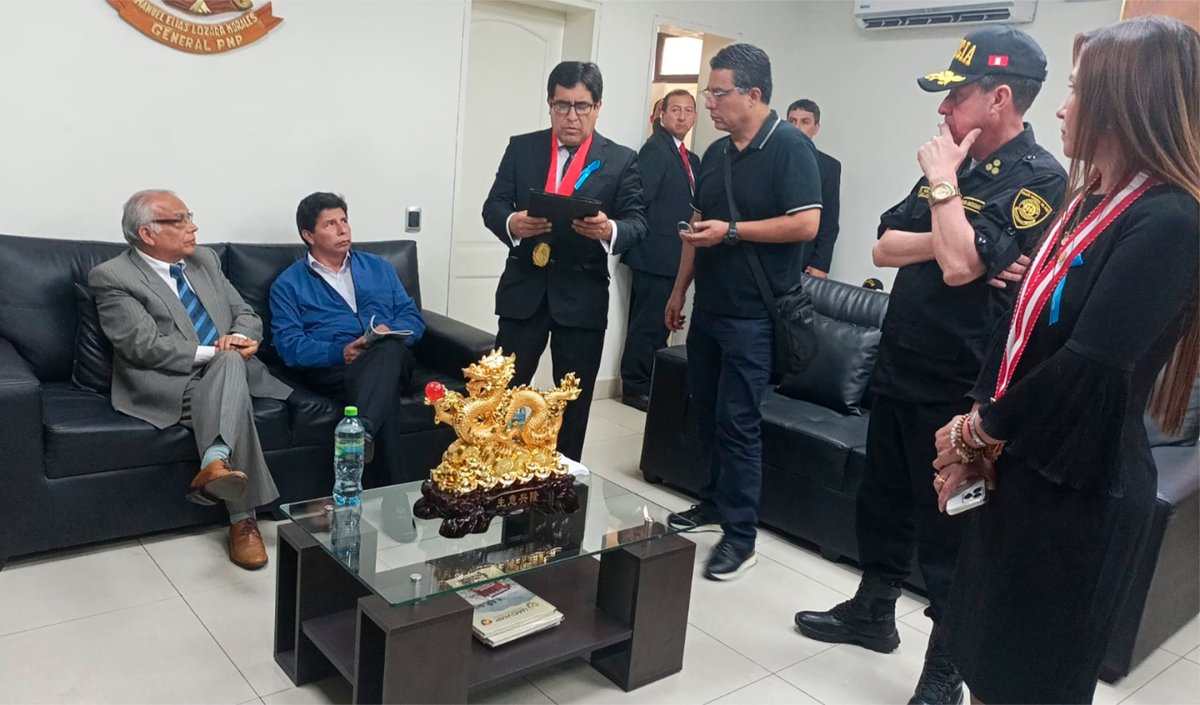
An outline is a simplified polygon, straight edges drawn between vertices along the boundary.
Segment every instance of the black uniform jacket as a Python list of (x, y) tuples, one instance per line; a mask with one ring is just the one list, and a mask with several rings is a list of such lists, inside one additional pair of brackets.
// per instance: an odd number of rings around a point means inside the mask
[[(975, 245), (987, 272), (967, 285), (952, 287), (944, 283), (943, 272), (935, 260), (900, 267), (895, 280), (883, 329), (878, 360), (873, 377), (873, 391), (901, 400), (922, 403), (959, 401), (972, 388), (995, 326), (1012, 305), (1019, 285), (1011, 284), (1002, 290), (987, 283), (1024, 253), (1028, 255), (1059, 208), (1064, 195), (1067, 174), (1054, 157), (1036, 143), (1032, 129), (1027, 123), (1023, 132), (972, 168), (967, 160), (957, 176), (966, 215), (975, 232)], [(889, 229), (922, 233), (932, 231), (928, 182), (922, 177), (906, 199), (882, 215), (878, 235)]]
[[(679, 221), (690, 221), (693, 213), (691, 206), (692, 188), (673, 137), (661, 125), (657, 125), (652, 136), (646, 141), (638, 154), (638, 169), (642, 180), (646, 210), (647, 231), (645, 239), (622, 255), (622, 262), (634, 269), (661, 276), (673, 277), (677, 274), (682, 243), (676, 228)], [(700, 171), (700, 157), (688, 150), (688, 158), (694, 178), (698, 178)]]
[[(530, 318), (547, 296), (552, 319), (562, 326), (604, 330), (607, 324), (609, 269), (603, 244), (574, 232), (569, 221), (555, 222), (550, 233), (521, 241), (514, 247), (505, 227), (511, 213), (528, 209), (531, 191), (543, 191), (550, 166), (551, 129), (512, 137), (503, 156), (492, 187), (484, 203), (482, 213), (485, 224), (510, 250), (496, 293), (496, 315), (521, 320)], [(595, 133), (586, 157), (586, 167), (599, 160), (600, 164), (573, 195), (600, 200), (602, 211), (617, 224), (617, 236), (613, 249), (616, 255), (628, 250), (644, 238), (646, 227), (636, 153)], [(534, 248), (544, 241), (551, 249), (548, 265), (540, 268), (533, 263)]]

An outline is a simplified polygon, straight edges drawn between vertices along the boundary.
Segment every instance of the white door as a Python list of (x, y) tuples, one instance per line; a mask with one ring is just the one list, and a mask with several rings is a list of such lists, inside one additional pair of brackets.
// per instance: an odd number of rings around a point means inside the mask
[(507, 253), (503, 244), (482, 224), (481, 209), (510, 136), (550, 127), (545, 90), (547, 77), (562, 55), (565, 15), (511, 2), (477, 2), (472, 3), (465, 97), (462, 120), (465, 127), (460, 145), (461, 157), (457, 181), (452, 238), (448, 315), (485, 330), (495, 331), (494, 296)]

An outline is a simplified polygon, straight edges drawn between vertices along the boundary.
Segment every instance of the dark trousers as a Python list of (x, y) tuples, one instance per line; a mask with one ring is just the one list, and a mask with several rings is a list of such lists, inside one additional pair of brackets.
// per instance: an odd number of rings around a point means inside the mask
[(664, 311), (674, 285), (674, 277), (660, 276), (632, 268), (632, 282), (627, 331), (621, 362), (622, 395), (627, 396), (649, 395), (654, 353), (666, 345), (670, 332), (664, 324)]
[(697, 412), (701, 462), (710, 466), (710, 482), (700, 493), (702, 509), (716, 512), (721, 517), (725, 540), (743, 549), (754, 547), (762, 480), (761, 401), (769, 381), (771, 365), (772, 329), (770, 319), (744, 319), (713, 315), (694, 309), (687, 341), (689, 394)]
[(513, 385), (530, 384), (548, 340), (550, 345), (553, 377), (556, 384), (569, 372), (575, 372), (582, 393), (577, 399), (567, 403), (557, 445), (559, 451), (565, 456), (577, 461), (581, 459), (588, 420), (603, 347), (604, 330), (579, 328), (560, 325), (551, 318), (547, 299), (542, 303), (532, 317), (522, 320), (500, 317), (496, 345), (504, 350), (505, 355), (516, 354), (516, 372)]
[(370, 432), (377, 437), (386, 432), (387, 423), (398, 406), (400, 398), (408, 392), (416, 362), (412, 352), (399, 338), (382, 338), (366, 348), (352, 364), (321, 368), (307, 368), (299, 371), (308, 385), (315, 391), (341, 403), (358, 406), (360, 417)]
[(908, 576), (914, 549), (930, 600), (929, 614), (936, 624), (946, 611), (965, 516), (952, 517), (938, 511), (936, 493), (933, 487), (935, 448), (934, 433), (956, 415), (966, 413), (972, 406), (971, 399), (947, 403), (923, 404), (901, 401), (885, 396), (875, 396), (868, 425), (866, 471), (856, 497), (856, 528), (860, 560), (864, 573), (875, 574), (889, 581), (901, 581)]

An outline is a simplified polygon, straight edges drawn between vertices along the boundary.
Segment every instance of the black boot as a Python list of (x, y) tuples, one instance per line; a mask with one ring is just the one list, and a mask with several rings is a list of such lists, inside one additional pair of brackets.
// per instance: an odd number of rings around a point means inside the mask
[(864, 575), (856, 594), (851, 600), (839, 604), (826, 612), (800, 611), (795, 616), (795, 625), (804, 636), (824, 642), (856, 644), (877, 652), (887, 653), (896, 649), (901, 641), (895, 625), (895, 604), (901, 592), (898, 582), (891, 583), (872, 575)]
[(922, 672), (915, 691), (907, 705), (960, 705), (963, 701), (963, 680), (949, 657), (939, 646), (936, 639), (937, 631), (936, 626), (929, 640)]

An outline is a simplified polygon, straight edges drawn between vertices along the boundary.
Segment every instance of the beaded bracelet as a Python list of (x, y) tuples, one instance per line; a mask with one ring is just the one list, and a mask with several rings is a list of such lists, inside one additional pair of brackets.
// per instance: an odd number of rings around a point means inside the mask
[(966, 420), (965, 425), (975, 446), (981, 448), (987, 445), (978, 433), (975, 426), (974, 419), (975, 415), (973, 412), (966, 415)]
[(958, 415), (952, 422), (950, 432), (950, 438), (951, 444), (961, 460), (964, 464), (971, 464), (978, 460), (979, 456), (978, 449), (970, 447), (965, 441), (963, 426), (964, 426), (966, 417), (965, 415)]
[(976, 427), (976, 422), (977, 416), (975, 412), (967, 414), (964, 424), (972, 439), (977, 446), (982, 457), (992, 461), (997, 460), (1003, 452), (1004, 442), (989, 444), (984, 441), (979, 434)]

